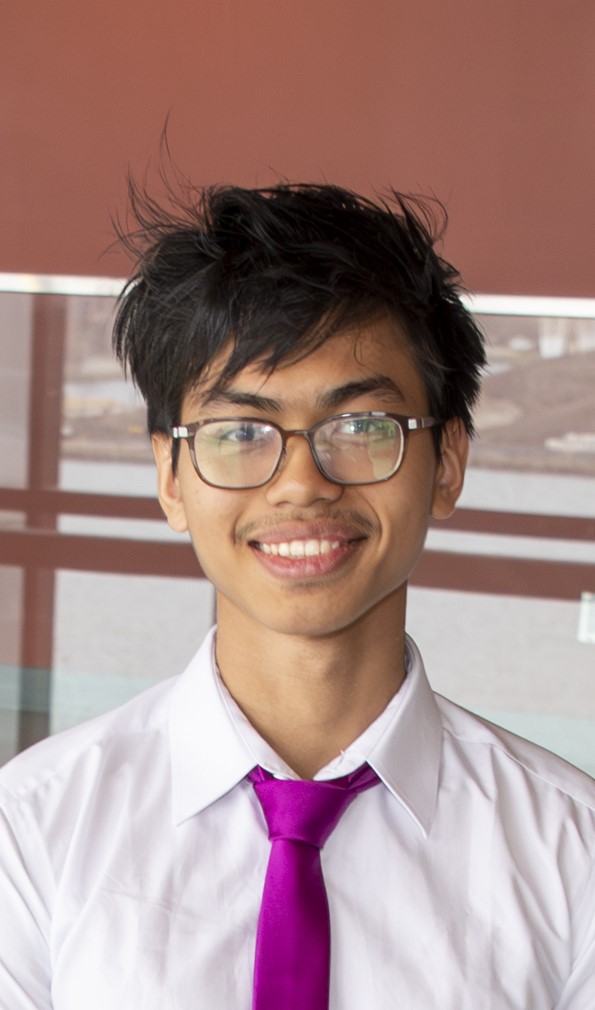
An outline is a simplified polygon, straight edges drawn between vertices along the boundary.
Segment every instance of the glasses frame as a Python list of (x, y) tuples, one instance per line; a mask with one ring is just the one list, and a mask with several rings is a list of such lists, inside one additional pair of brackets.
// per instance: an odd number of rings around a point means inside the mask
[[(404, 458), (409, 434), (413, 431), (428, 429), (443, 423), (432, 417), (411, 417), (394, 413), (379, 411), (360, 411), (339, 414), (324, 418), (308, 429), (285, 429), (275, 422), (261, 418), (245, 416), (232, 416), (209, 418), (183, 425), (173, 426), (170, 430), (171, 437), (176, 440), (187, 441), (193, 466), (200, 479), (209, 486), (225, 490), (244, 490), (260, 488), (269, 483), (278, 471), (286, 454), (286, 444), (290, 437), (303, 436), (308, 442), (313, 459), (320, 473), (331, 483), (341, 486), (358, 486), (382, 483), (392, 478), (399, 470)], [(264, 425), (276, 430), (281, 437), (282, 442), (278, 460), (272, 472), (266, 479), (255, 484), (229, 486), (215, 483), (205, 478), (198, 464), (194, 448), (194, 439), (196, 432), (206, 425), (231, 421)], [(388, 475), (377, 480), (355, 481), (344, 481), (331, 477), (326, 471), (318, 458), (314, 442), (315, 432), (330, 422), (361, 418), (391, 419), (397, 423), (402, 433), (402, 447), (396, 464)]]

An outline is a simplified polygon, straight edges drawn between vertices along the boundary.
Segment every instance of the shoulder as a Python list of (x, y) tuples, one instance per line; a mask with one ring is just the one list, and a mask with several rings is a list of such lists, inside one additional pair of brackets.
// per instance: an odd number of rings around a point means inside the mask
[(115, 709), (41, 741), (15, 757), (0, 769), (0, 805), (33, 797), (41, 790), (50, 791), (59, 782), (65, 784), (76, 778), (90, 780), (99, 775), (106, 765), (130, 761), (132, 753), (143, 755), (146, 749), (142, 744), (152, 745), (167, 732), (167, 714), (170, 695), (178, 677), (157, 684)]
[(476, 779), (493, 783), (500, 793), (511, 791), (523, 792), (523, 787), (530, 792), (557, 798), (561, 803), (568, 802), (584, 808), (585, 812), (595, 817), (595, 780), (560, 757), (541, 747), (470, 712), (440, 695), (435, 695), (442, 718), (445, 744), (450, 752), (469, 763), (469, 774)]
[(169, 766), (170, 716), (173, 704), (184, 709), (194, 704), (197, 686), (205, 679), (202, 675), (211, 667), (215, 627), (207, 635), (182, 674), (159, 682), (113, 710), (46, 739), (20, 754), (0, 769), (0, 806), (11, 800), (33, 799), (39, 792), (52, 793), (55, 800), (61, 792), (75, 793), (75, 783), (83, 783), (87, 792), (99, 779), (114, 778), (117, 771), (131, 783), (141, 784), (149, 772), (155, 774), (160, 767)]

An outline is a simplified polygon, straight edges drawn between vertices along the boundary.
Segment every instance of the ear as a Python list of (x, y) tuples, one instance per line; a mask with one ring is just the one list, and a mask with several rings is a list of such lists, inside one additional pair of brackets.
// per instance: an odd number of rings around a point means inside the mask
[(152, 434), (151, 443), (157, 469), (157, 477), (158, 497), (170, 527), (176, 532), (182, 533), (189, 529), (178, 477), (174, 474), (172, 462), (172, 439), (163, 433)]
[(454, 512), (456, 504), (462, 490), (468, 454), (469, 442), (468, 436), (463, 423), (458, 417), (447, 421), (443, 426), (441, 442), (441, 457), (437, 465), (432, 503), (431, 516), (437, 519), (446, 519)]

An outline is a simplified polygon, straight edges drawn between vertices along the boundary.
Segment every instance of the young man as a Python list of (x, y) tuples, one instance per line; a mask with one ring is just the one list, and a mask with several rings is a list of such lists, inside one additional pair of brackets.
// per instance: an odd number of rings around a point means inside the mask
[(141, 1010), (363, 1010), (591, 1010), (595, 1004), (595, 786), (563, 761), (432, 694), (416, 646), (405, 634), (406, 583), (423, 546), (430, 517), (449, 517), (460, 493), (484, 353), (480, 334), (458, 298), (455, 271), (436, 254), (428, 210), (408, 199), (374, 204), (335, 187), (281, 185), (268, 191), (216, 188), (171, 217), (135, 197), (141, 252), (137, 272), (122, 297), (115, 329), (115, 349), (146, 398), (161, 504), (173, 530), (190, 532), (199, 563), (216, 588), (218, 624), (181, 678), (164, 682), (116, 711), (40, 744), (11, 763), (1, 776), (0, 1005), (4, 1010)]

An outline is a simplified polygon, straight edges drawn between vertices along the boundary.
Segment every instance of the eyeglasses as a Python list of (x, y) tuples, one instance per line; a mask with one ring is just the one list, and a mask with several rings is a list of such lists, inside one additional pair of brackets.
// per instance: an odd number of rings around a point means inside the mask
[(207, 484), (222, 489), (248, 489), (262, 486), (272, 479), (284, 458), (288, 439), (294, 436), (301, 436), (307, 439), (316, 465), (327, 480), (340, 485), (361, 485), (386, 481), (396, 473), (403, 461), (409, 432), (435, 426), (441, 422), (431, 417), (414, 418), (383, 412), (356, 412), (343, 414), (324, 419), (308, 429), (287, 430), (270, 421), (246, 417), (208, 419), (171, 429), (172, 438), (188, 441), (192, 463), (198, 475)]

